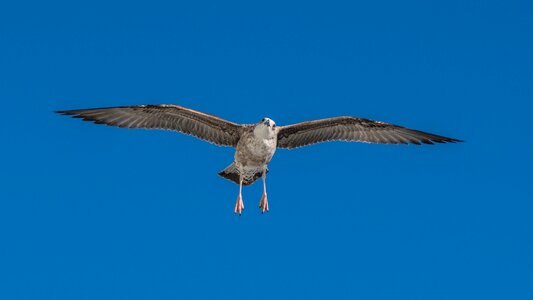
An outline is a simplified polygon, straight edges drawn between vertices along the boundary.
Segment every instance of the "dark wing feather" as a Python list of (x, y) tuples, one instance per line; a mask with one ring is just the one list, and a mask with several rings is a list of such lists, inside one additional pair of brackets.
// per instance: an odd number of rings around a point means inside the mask
[(311, 121), (281, 127), (279, 128), (277, 148), (295, 148), (317, 143), (329, 141), (354, 141), (372, 143), (395, 144), (419, 144), (448, 143), (461, 142), (460, 140), (432, 134), (395, 125), (377, 121), (362, 118), (348, 117), (338, 117)]
[(236, 146), (241, 134), (242, 126), (222, 119), (212, 115), (207, 114), (176, 105), (171, 105), (164, 104), (160, 105), (150, 105), (128, 106), (73, 110), (57, 111), (58, 114), (68, 115), (98, 124), (104, 124), (112, 126), (127, 128), (163, 129), (172, 130), (191, 135), (218, 145), (229, 146)]

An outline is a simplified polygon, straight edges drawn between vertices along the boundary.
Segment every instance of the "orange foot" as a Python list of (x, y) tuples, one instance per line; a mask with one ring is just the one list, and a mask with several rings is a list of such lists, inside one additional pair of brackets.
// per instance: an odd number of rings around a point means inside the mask
[(240, 194), (237, 199), (235, 204), (234, 213), (237, 214), (241, 215), (243, 210), (244, 210), (244, 206), (243, 202), (242, 197)]
[(270, 211), (269, 210), (267, 195), (266, 193), (263, 193), (262, 198), (261, 198), (259, 206), (262, 212), (262, 213)]

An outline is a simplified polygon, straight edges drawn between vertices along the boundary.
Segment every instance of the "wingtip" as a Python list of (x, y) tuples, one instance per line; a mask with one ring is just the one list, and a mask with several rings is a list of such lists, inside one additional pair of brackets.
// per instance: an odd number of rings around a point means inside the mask
[(64, 110), (56, 110), (53, 112), (61, 115), (73, 115), (74, 113), (72, 111)]
[(443, 143), (463, 143), (464, 141), (465, 140), (461, 140), (453, 138), (448, 138), (445, 140), (440, 141)]
[(466, 141), (452, 138), (421, 138), (423, 139), (411, 140), (410, 140), (409, 144), (412, 144), (417, 146), (424, 145), (447, 144), (445, 143), (462, 143)]

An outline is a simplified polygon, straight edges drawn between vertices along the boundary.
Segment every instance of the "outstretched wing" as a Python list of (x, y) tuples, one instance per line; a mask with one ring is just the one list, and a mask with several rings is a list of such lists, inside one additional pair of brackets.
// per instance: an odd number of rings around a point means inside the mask
[(285, 126), (279, 128), (277, 148), (295, 148), (317, 143), (329, 141), (354, 141), (372, 143), (395, 144), (419, 144), (448, 143), (461, 142), (460, 140), (432, 134), (395, 125), (377, 121), (362, 118), (348, 117), (331, 118), (311, 121)]
[(65, 115), (70, 115), (76, 118), (81, 118), (85, 121), (91, 121), (97, 124), (103, 124), (120, 127), (127, 128), (163, 129), (176, 131), (194, 136), (206, 141), (219, 145), (226, 146), (236, 146), (241, 134), (242, 126), (211, 115), (176, 105), (163, 104), (161, 105), (150, 105), (128, 106), (73, 110), (57, 111), (57, 113)]

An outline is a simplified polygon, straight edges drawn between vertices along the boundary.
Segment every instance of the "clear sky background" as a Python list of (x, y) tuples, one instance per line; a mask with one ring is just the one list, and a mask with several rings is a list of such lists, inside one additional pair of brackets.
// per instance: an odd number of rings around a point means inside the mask
[[(529, 299), (533, 299), (533, 196), (531, 115), (533, 95), (533, 6), (531, 1), (458, 1), (277, 2), (191, 1), (109, 2), (5, 1), (0, 4), (0, 135), (0, 299)], [(466, 140), (466, 143), (430, 146), (402, 146), (337, 143), (322, 144), (295, 150), (279, 150), (271, 163), (268, 181), (271, 212), (262, 216), (257, 208), (261, 195), (261, 183), (244, 189), (245, 212), (240, 218), (232, 213), (239, 187), (215, 175), (233, 160), (233, 149), (217, 147), (191, 137), (164, 131), (129, 130), (91, 124), (51, 113), (55, 110), (138, 104), (173, 103), (214, 114), (238, 123), (255, 123), (267, 115), (281, 125), (312, 119), (348, 115), (370, 118)]]

